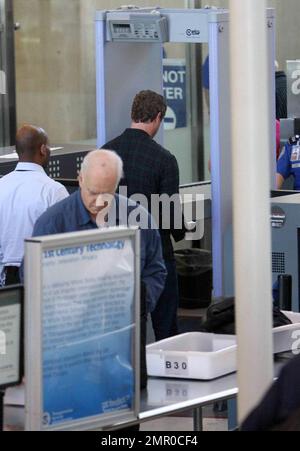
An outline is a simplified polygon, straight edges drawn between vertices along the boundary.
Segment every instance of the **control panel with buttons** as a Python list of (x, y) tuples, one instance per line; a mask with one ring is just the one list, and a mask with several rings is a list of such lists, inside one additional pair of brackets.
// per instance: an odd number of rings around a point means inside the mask
[(156, 10), (152, 13), (144, 14), (129, 14), (127, 18), (124, 17), (116, 19), (113, 15), (108, 15), (107, 21), (109, 25), (109, 28), (112, 41), (137, 42), (154, 42), (163, 43), (168, 41), (169, 34), (168, 33), (168, 20), (166, 17), (162, 17)]

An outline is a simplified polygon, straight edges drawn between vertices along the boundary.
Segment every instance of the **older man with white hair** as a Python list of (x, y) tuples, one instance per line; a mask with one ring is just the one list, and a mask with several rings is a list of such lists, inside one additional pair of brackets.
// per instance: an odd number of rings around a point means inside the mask
[(117, 195), (116, 191), (123, 173), (123, 162), (115, 152), (104, 150), (95, 150), (88, 154), (83, 162), (79, 178), (80, 190), (48, 210), (39, 218), (34, 227), (33, 236), (40, 236), (88, 230), (103, 227), (130, 225), (134, 225), (130, 219), (139, 218), (139, 222), (147, 223), (147, 227), (143, 227), (141, 231), (141, 277), (146, 289), (146, 304), (148, 312), (152, 312), (163, 290), (166, 277), (166, 271), (162, 254), (161, 240), (157, 228), (153, 228), (152, 218), (144, 208), (124, 197)]

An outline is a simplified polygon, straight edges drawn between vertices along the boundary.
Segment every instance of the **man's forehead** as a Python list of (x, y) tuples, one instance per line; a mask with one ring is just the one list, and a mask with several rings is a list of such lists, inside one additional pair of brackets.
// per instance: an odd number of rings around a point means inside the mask
[(85, 172), (90, 175), (99, 174), (106, 174), (108, 173), (113, 174), (115, 171), (115, 166), (103, 160), (103, 161), (99, 160), (90, 161), (86, 168)]
[(111, 190), (112, 185), (116, 184), (115, 183), (115, 177), (114, 177), (110, 175), (100, 174), (99, 173), (92, 176), (92, 177), (87, 174), (85, 175), (87, 175), (84, 179), (84, 183), (88, 190), (93, 191), (91, 192), (97, 193), (106, 192), (107, 190)]

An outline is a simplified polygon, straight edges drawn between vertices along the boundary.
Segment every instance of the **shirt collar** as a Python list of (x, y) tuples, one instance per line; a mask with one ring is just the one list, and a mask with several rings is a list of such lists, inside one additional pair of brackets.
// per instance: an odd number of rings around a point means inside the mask
[(16, 167), (15, 171), (25, 171), (38, 172), (45, 173), (43, 167), (35, 163), (23, 162), (19, 162)]
[(151, 138), (149, 134), (145, 131), (140, 129), (132, 128), (128, 128), (125, 130), (125, 134), (133, 136), (143, 136), (149, 138)]
[(92, 219), (88, 211), (85, 207), (82, 200), (81, 194), (81, 190), (79, 189), (76, 194), (76, 198), (77, 206), (76, 210), (78, 218), (78, 223), (80, 226), (84, 226), (90, 223), (93, 223)]

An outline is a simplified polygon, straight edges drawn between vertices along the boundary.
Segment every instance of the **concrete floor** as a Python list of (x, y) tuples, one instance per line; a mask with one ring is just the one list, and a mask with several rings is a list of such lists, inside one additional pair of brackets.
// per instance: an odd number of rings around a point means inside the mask
[[(157, 420), (145, 423), (141, 425), (141, 431), (146, 432), (173, 432), (171, 431), (178, 432), (180, 431), (185, 432), (193, 431), (193, 418), (170, 417), (166, 417)], [(204, 431), (210, 431), (221, 432), (228, 431), (228, 423), (226, 419), (210, 419), (204, 419)]]

